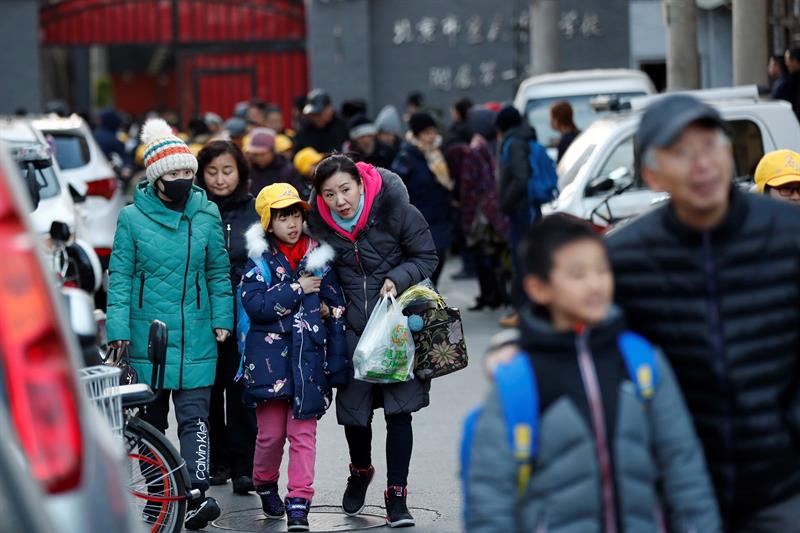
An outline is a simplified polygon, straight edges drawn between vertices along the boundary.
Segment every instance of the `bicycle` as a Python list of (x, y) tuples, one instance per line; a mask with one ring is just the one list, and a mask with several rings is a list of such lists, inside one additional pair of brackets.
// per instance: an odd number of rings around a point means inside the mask
[(190, 476), (184, 460), (163, 433), (139, 417), (139, 409), (156, 401), (163, 392), (165, 368), (164, 362), (167, 344), (167, 328), (163, 322), (156, 320), (151, 324), (148, 342), (148, 357), (153, 365), (152, 378), (153, 389), (146, 384), (119, 385), (120, 369), (107, 365), (84, 368), (82, 380), (92, 401), (109, 421), (113, 431), (122, 439), (126, 452), (126, 470), (129, 476), (128, 489), (134, 498), (137, 509), (152, 533), (174, 533), (182, 531), (187, 502), (200, 497), (198, 489), (191, 489)]

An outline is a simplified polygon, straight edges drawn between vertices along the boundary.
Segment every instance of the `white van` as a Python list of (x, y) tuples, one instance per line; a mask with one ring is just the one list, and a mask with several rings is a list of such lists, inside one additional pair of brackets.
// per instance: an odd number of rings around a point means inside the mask
[(655, 94), (655, 88), (646, 74), (638, 70), (622, 69), (594, 69), (545, 74), (528, 78), (520, 84), (514, 102), (515, 107), (536, 131), (538, 140), (543, 146), (552, 147), (557, 145), (560, 135), (550, 127), (550, 107), (557, 101), (567, 101), (572, 105), (574, 122), (581, 131), (587, 128), (602, 115), (591, 109), (590, 101), (601, 96), (616, 97), (622, 101), (641, 96)]
[[(666, 200), (668, 195), (647, 189), (634, 167), (634, 137), (644, 110), (664, 94), (631, 101), (632, 109), (611, 114), (595, 122), (572, 143), (557, 167), (560, 194), (554, 202), (543, 207), (543, 213), (564, 212), (586, 219), (599, 228), (633, 217)], [(729, 126), (733, 146), (735, 182), (746, 189), (752, 185), (755, 168), (764, 154), (777, 149), (788, 149), (800, 151), (800, 126), (788, 103), (783, 101), (760, 100), (756, 85), (726, 89), (714, 89), (686, 92), (716, 107)]]

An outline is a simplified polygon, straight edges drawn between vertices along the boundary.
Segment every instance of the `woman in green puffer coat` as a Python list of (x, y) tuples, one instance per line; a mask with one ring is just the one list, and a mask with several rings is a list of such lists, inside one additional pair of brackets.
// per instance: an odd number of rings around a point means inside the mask
[(143, 127), (142, 141), (146, 144), (145, 157), (147, 180), (136, 188), (133, 205), (124, 208), (119, 215), (110, 266), (107, 318), (108, 337), (113, 347), (129, 346), (131, 364), (143, 383), (150, 379), (152, 368), (147, 358), (149, 324), (156, 318), (166, 323), (169, 333), (164, 387), (172, 393), (162, 395), (157, 402), (146, 407), (142, 417), (163, 432), (167, 429), (168, 400), (171, 394), (175, 408), (182, 456), (187, 463), (193, 487), (203, 492), (203, 498), (190, 502), (185, 524), (187, 529), (201, 529), (221, 513), (213, 498), (205, 498), (209, 475), (208, 419), (211, 386), (216, 376), (217, 343), (225, 341), (233, 327), (232, 293), (229, 275), (229, 260), (225, 246), (218, 209), (193, 182), (198, 163), (184, 142), (173, 135), (170, 127), (162, 119), (151, 119)]

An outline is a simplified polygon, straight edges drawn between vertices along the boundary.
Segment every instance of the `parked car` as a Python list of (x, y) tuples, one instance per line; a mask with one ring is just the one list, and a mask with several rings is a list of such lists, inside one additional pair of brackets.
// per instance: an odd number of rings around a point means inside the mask
[[(565, 212), (587, 219), (600, 228), (607, 225), (608, 214), (615, 220), (624, 220), (640, 214), (668, 198), (666, 194), (653, 191), (646, 187), (634, 166), (634, 136), (644, 110), (663, 95), (631, 100), (631, 110), (613, 113), (595, 122), (574, 141), (557, 167), (560, 194), (554, 202), (544, 207), (543, 212)], [(778, 149), (800, 150), (800, 125), (787, 102), (759, 99), (756, 85), (725, 89), (713, 89), (687, 92), (716, 107), (728, 124), (733, 148), (735, 177), (736, 183), (747, 189), (752, 185), (755, 168), (764, 153)]]
[(588, 128), (593, 122), (602, 116), (593, 110), (590, 103), (593, 99), (606, 96), (626, 100), (639, 96), (655, 94), (655, 89), (650, 79), (641, 71), (625, 69), (594, 69), (588, 70), (571, 71), (533, 76), (523, 81), (520, 85), (514, 100), (514, 105), (535, 129), (540, 143), (551, 148), (557, 145), (560, 134), (550, 127), (550, 107), (557, 101), (567, 101), (572, 105), (574, 122), (582, 130)]
[[(37, 233), (43, 235), (48, 233), (53, 221), (60, 221), (68, 225), (73, 232), (81, 233), (79, 226), (81, 222), (66, 180), (63, 176), (57, 163), (46, 166), (38, 164), (34, 170), (36, 179), (40, 185), (39, 192), (40, 203), (31, 216), (34, 228)], [(37, 130), (33, 128), (28, 120), (21, 118), (0, 118), (0, 137), (6, 144), (11, 151), (13, 157), (20, 155), (20, 151), (28, 152), (28, 156), (17, 158), (21, 171), (27, 172), (27, 164), (23, 159), (33, 159), (35, 152), (39, 152), (38, 158), (52, 159), (45, 139)]]
[(23, 472), (37, 483), (41, 493), (38, 509), (51, 524), (49, 531), (98, 533), (140, 531), (140, 527), (132, 512), (122, 471), (123, 447), (82, 391), (77, 372), (81, 364), (81, 355), (70, 328), (65, 309), (46, 269), (28, 213), (31, 205), (16, 166), (12, 163), (8, 147), (0, 141), (0, 217), (4, 220), (0, 232), (0, 328), (0, 410), (11, 426), (2, 430), (2, 439), (11, 451), (3, 454), (16, 456)]
[(126, 202), (123, 189), (114, 170), (95, 140), (88, 126), (82, 118), (74, 114), (68, 117), (61, 117), (54, 115), (32, 119), (32, 125), (53, 142), (55, 156), (66, 178), (70, 183), (86, 185), (86, 219), (87, 239), (94, 247), (105, 270), (108, 266), (118, 215)]

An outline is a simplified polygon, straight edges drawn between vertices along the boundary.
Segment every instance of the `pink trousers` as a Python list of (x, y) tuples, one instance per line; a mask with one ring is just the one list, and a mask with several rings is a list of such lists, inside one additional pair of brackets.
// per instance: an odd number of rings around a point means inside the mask
[(287, 497), (311, 500), (314, 494), (313, 484), (316, 453), (316, 419), (298, 420), (293, 418), (290, 403), (280, 400), (271, 400), (259, 404), (256, 408), (258, 430), (254, 456), (253, 481), (256, 486), (268, 483), (277, 483), (286, 439), (289, 439), (288, 492)]

